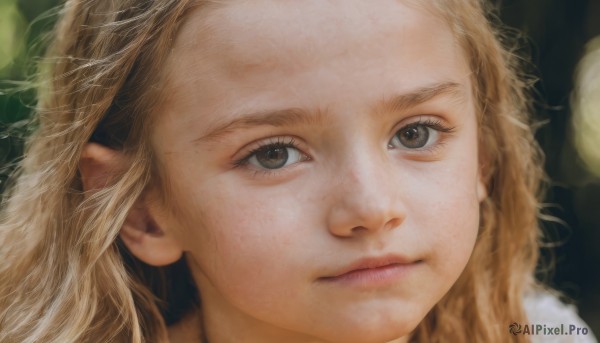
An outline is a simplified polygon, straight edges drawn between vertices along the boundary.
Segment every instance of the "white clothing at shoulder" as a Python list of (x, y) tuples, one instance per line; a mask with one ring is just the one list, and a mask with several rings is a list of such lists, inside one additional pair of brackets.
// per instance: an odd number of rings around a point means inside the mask
[[(532, 343), (597, 343), (597, 340), (592, 332), (583, 320), (579, 317), (575, 306), (562, 303), (556, 296), (546, 291), (537, 291), (529, 294), (524, 298), (524, 303), (529, 322), (521, 326), (521, 331), (527, 330)], [(530, 325), (526, 329), (525, 325)]]

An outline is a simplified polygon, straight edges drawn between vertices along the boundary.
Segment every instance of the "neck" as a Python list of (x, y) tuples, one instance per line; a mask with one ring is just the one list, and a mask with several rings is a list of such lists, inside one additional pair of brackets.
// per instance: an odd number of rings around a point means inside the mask
[(198, 311), (194, 311), (187, 315), (175, 324), (168, 327), (168, 333), (169, 341), (165, 343), (208, 343), (202, 331), (202, 321)]

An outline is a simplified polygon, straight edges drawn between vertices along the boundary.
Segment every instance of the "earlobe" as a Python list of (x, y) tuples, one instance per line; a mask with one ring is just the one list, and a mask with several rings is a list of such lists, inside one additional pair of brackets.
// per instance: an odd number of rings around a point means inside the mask
[[(120, 232), (120, 236), (123, 242), (134, 256), (146, 263), (155, 266), (163, 266), (176, 262), (181, 257), (183, 252), (175, 238), (171, 233), (164, 229), (154, 217), (158, 210), (151, 207), (147, 190), (140, 198), (129, 212)], [(83, 189), (86, 193), (107, 187), (121, 173), (127, 168), (127, 160), (121, 152), (96, 143), (87, 143), (83, 150), (80, 159), (79, 168)]]
[(488, 156), (484, 153), (484, 149), (479, 148), (479, 154), (478, 158), (479, 164), (477, 175), (477, 183), (476, 190), (478, 199), (480, 203), (484, 201), (489, 195), (488, 190), (488, 182), (490, 182), (489, 172)]
[(157, 266), (164, 266), (175, 262), (181, 258), (183, 252), (175, 238), (160, 227), (152, 217), (147, 213), (145, 208), (134, 208), (129, 214), (120, 232), (120, 237), (132, 254), (142, 261), (150, 265)]

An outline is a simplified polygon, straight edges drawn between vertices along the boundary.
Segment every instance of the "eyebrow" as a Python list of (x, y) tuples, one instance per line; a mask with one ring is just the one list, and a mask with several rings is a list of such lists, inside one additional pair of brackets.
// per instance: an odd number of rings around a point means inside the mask
[(397, 95), (389, 99), (385, 99), (376, 107), (383, 111), (394, 112), (401, 112), (427, 102), (433, 99), (443, 95), (449, 96), (455, 100), (460, 101), (465, 101), (465, 93), (464, 88), (461, 84), (454, 82), (443, 82), (421, 87), (408, 93)]
[[(322, 125), (325, 121), (325, 114), (321, 111), (310, 111), (299, 108), (288, 108), (284, 109), (261, 111), (253, 112), (241, 115), (230, 121), (219, 125), (212, 129), (202, 136), (192, 142), (197, 142), (215, 140), (237, 130), (261, 126), (281, 127), (299, 125)], [(454, 82), (441, 82), (421, 87), (407, 93), (393, 96), (389, 99), (385, 99), (374, 107), (375, 112), (391, 112), (395, 113), (404, 111), (429, 101), (437, 97), (445, 95), (450, 96), (455, 99), (461, 101), (465, 99), (464, 88), (461, 84)]]

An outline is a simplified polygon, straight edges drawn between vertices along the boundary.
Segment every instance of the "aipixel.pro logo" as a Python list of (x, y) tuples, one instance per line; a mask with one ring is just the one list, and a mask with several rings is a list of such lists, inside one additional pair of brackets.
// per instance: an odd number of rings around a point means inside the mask
[(558, 326), (551, 326), (544, 324), (522, 324), (514, 322), (509, 325), (509, 333), (513, 335), (542, 335), (546, 336), (555, 335), (588, 335), (589, 329), (585, 327), (579, 327), (575, 325), (571, 324), (561, 324)]

